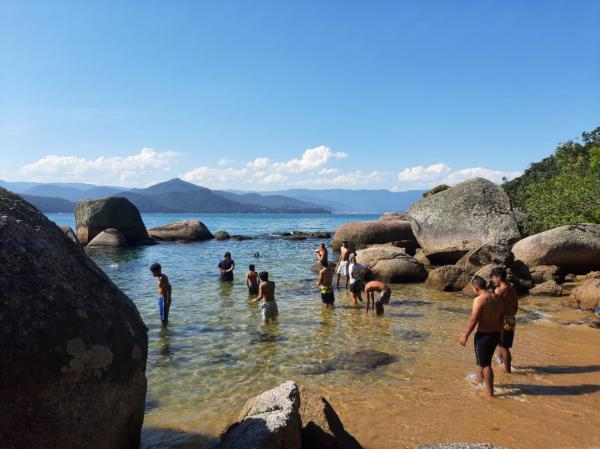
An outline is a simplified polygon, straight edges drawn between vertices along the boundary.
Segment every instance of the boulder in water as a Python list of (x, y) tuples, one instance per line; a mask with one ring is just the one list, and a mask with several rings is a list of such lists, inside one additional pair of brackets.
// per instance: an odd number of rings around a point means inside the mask
[(129, 245), (125, 237), (119, 230), (110, 228), (103, 231), (94, 237), (88, 244), (89, 247), (124, 247)]
[(378, 220), (381, 221), (410, 221), (410, 216), (405, 212), (385, 212), (384, 214), (380, 216)]
[(559, 266), (553, 265), (538, 265), (530, 268), (530, 273), (534, 284), (541, 284), (548, 281), (552, 280), (558, 283), (562, 282), (564, 280), (564, 276)]
[(202, 241), (212, 239), (213, 235), (202, 222), (195, 220), (182, 220), (149, 229), (149, 234), (156, 239), (166, 241)]
[(563, 289), (555, 280), (549, 280), (536, 286), (529, 290), (529, 295), (540, 296), (561, 296), (564, 294)]
[(514, 256), (509, 247), (497, 245), (491, 245), (487, 244), (471, 250), (457, 262), (455, 266), (472, 275), (473, 275), (481, 268), (489, 264), (495, 264), (507, 266), (507, 267), (512, 265), (514, 261)]
[(448, 291), (460, 291), (466, 287), (470, 283), (472, 276), (464, 270), (453, 265), (447, 265), (436, 268), (430, 272), (425, 282), (425, 285), (439, 290)]
[(375, 350), (365, 349), (338, 353), (328, 364), (331, 368), (339, 370), (357, 371), (358, 372), (369, 370), (392, 363), (394, 359), (390, 354)]
[(214, 235), (214, 239), (220, 241), (226, 240), (230, 239), (230, 234), (225, 231), (221, 230), (218, 230)]
[(595, 310), (600, 304), (600, 279), (588, 279), (581, 285), (574, 288), (566, 302), (567, 304), (573, 307), (584, 310)]
[(357, 262), (368, 267), (376, 279), (386, 282), (392, 283), (413, 282), (423, 282), (427, 277), (427, 272), (422, 264), (399, 248), (389, 245), (374, 245), (365, 249), (359, 250), (356, 255)]
[(530, 267), (541, 265), (556, 265), (566, 273), (584, 274), (592, 270), (600, 270), (600, 224), (592, 224), (588, 223), (562, 226), (528, 237), (516, 243), (512, 249), (516, 259), (520, 260)]
[(419, 244), (423, 249), (425, 254), (434, 265), (439, 265), (455, 263), (469, 251), (486, 244), (508, 246), (519, 240), (520, 234), (508, 196), (502, 188), (491, 182), (482, 178), (475, 178), (448, 189), (422, 199), (413, 204), (408, 211), (411, 218), (413, 232)]
[(77, 233), (78, 238), (82, 245), (86, 245), (95, 237), (103, 231), (110, 228), (117, 229), (124, 235), (129, 245), (144, 245), (156, 243), (149, 236), (137, 207), (126, 198), (120, 197), (109, 197), (104, 199), (80, 201), (75, 208), (75, 213)]
[(365, 221), (363, 222), (353, 222), (344, 224), (336, 230), (333, 239), (333, 247), (335, 251), (339, 250), (343, 241), (347, 241), (350, 248), (354, 250), (362, 249), (374, 244), (383, 244), (398, 241), (405, 242), (403, 246), (416, 248), (418, 246), (413, 234), (410, 222), (406, 221)]
[(66, 449), (131, 449), (139, 447), (146, 391), (147, 330), (134, 304), (63, 231), (31, 205), (16, 195), (0, 189), (0, 313), (0, 395), (2, 402), (0, 409), (0, 446), (8, 448), (27, 448), (48, 447)]

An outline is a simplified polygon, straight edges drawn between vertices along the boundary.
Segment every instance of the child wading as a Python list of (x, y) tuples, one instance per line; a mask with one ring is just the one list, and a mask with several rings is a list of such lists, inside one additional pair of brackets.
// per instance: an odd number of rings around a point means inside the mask
[(258, 274), (256, 271), (254, 263), (249, 265), (249, 270), (246, 274), (246, 282), (248, 289), (250, 296), (258, 295), (259, 291)]
[(258, 275), (261, 281), (259, 286), (258, 297), (250, 302), (254, 304), (261, 300), (262, 300), (261, 309), (262, 316), (264, 321), (275, 320), (278, 316), (278, 308), (275, 299), (275, 282), (269, 280), (268, 272), (264, 271)]
[(168, 321), (171, 302), (172, 287), (167, 276), (162, 273), (161, 264), (155, 263), (150, 266), (150, 270), (153, 276), (158, 278), (158, 291), (160, 296), (158, 301), (161, 323), (162, 327), (165, 328), (168, 326)]

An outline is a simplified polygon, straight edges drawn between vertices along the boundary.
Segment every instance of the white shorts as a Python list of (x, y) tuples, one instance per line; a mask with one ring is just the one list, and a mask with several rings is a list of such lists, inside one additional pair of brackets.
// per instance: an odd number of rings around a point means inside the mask
[(340, 262), (336, 273), (342, 276), (348, 276), (348, 272), (349, 262), (347, 261), (344, 261)]
[(278, 308), (276, 303), (273, 299), (273, 301), (268, 301), (264, 303), (261, 305), (261, 309), (263, 320), (273, 320), (277, 318), (278, 314)]

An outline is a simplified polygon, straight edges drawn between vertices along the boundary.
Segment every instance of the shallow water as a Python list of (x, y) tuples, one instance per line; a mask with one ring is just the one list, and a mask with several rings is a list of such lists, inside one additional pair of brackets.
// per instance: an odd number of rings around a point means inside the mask
[[(293, 241), (263, 238), (257, 240), (158, 245), (134, 249), (88, 250), (91, 257), (133, 299), (149, 329), (148, 392), (143, 448), (200, 448), (220, 432), (247, 398), (291, 378), (327, 395), (347, 427), (367, 448), (412, 447), (419, 443), (450, 441), (486, 441), (512, 448), (573, 447), (600, 447), (600, 330), (556, 324), (576, 319), (578, 312), (565, 311), (556, 299), (523, 299), (514, 354), (517, 370), (511, 377), (497, 370), (499, 398), (492, 401), (483, 399), (466, 378), (475, 369), (472, 345), (462, 348), (457, 343), (469, 313), (470, 298), (429, 290), (421, 284), (397, 285), (382, 318), (353, 307), (345, 290), (336, 291), (336, 309), (323, 311), (310, 267), (314, 260), (313, 252), (319, 240)], [(223, 228), (234, 234), (263, 235), (292, 230), (332, 230), (343, 222), (372, 217), (308, 216), (203, 216), (202, 220), (214, 231)], [(248, 263), (256, 263), (258, 270), (268, 270), (276, 284), (280, 318), (276, 324), (263, 325), (257, 305), (249, 305), (243, 278)], [(155, 283), (147, 268), (154, 261), (160, 262), (174, 287), (169, 331), (160, 331)], [(393, 356), (392, 362), (374, 369), (351, 363), (344, 353), (359, 349), (383, 351)], [(225, 250), (231, 251), (238, 266), (234, 285), (219, 285), (216, 265)], [(180, 217), (160, 215), (143, 215), (149, 227)], [(50, 216), (58, 222), (70, 225), (71, 216)], [(258, 260), (252, 256), (257, 250), (262, 254)]]

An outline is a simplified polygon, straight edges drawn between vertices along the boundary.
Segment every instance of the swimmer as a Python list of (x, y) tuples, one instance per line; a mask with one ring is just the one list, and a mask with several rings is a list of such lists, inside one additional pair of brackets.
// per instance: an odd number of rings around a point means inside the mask
[(326, 260), (321, 260), (321, 268), (317, 282), (317, 284), (320, 290), (322, 302), (325, 308), (333, 308), (335, 300), (333, 288), (333, 270), (328, 264)]
[(256, 271), (254, 263), (249, 265), (249, 270), (246, 274), (246, 283), (249, 291), (249, 295), (253, 296), (258, 294), (259, 287), (258, 278), (258, 274)]
[(471, 316), (468, 321), (465, 333), (461, 336), (459, 341), (462, 346), (466, 345), (469, 335), (476, 329), (474, 341), (476, 361), (478, 366), (477, 377), (478, 384), (483, 380), (489, 397), (494, 397), (494, 375), (491, 363), (494, 352), (500, 342), (501, 336), (501, 332), (504, 322), (504, 306), (502, 300), (494, 293), (488, 292), (486, 280), (479, 276), (475, 276), (472, 281), (472, 285), (478, 296), (474, 299)]
[(328, 263), (328, 251), (325, 244), (321, 242), (319, 249), (314, 252), (319, 263), (320, 262), (325, 262), (325, 265), (329, 264)]
[[(364, 291), (366, 295), (367, 299), (366, 309), (366, 313), (368, 313), (371, 307), (371, 310), (375, 310), (377, 315), (383, 315), (384, 311), (384, 304), (389, 304), (390, 299), (391, 295), (391, 290), (389, 286), (383, 282), (374, 280), (369, 282), (365, 284)], [(375, 301), (375, 292), (379, 292), (379, 297), (377, 301)]]
[(230, 251), (224, 254), (224, 258), (220, 263), (219, 261), (218, 267), (220, 275), (220, 282), (228, 282), (233, 281), (234, 277), (233, 275), (233, 271), (235, 268), (235, 262), (232, 260)]
[(502, 267), (497, 267), (492, 270), (491, 275), (493, 283), (495, 287), (495, 293), (502, 301), (504, 305), (504, 320), (500, 344), (499, 346), (500, 358), (507, 373), (511, 373), (512, 369), (512, 358), (511, 349), (513, 345), (516, 323), (515, 317), (518, 309), (518, 297), (516, 289), (512, 285), (507, 282), (507, 271)]
[(260, 281), (258, 296), (254, 300), (250, 301), (253, 305), (262, 299), (261, 310), (262, 316), (264, 321), (275, 320), (278, 316), (278, 308), (275, 299), (275, 282), (269, 280), (268, 272), (264, 271), (259, 274)]
[(342, 243), (340, 250), (340, 255), (336, 272), (337, 276), (336, 283), (336, 287), (340, 287), (339, 286), (341, 276), (345, 276), (346, 282), (345, 287), (348, 288), (349, 278), (348, 273), (349, 257), (350, 253), (348, 248), (348, 244), (345, 239)]
[(168, 320), (172, 297), (172, 287), (167, 276), (162, 273), (161, 265), (158, 263), (154, 263), (150, 266), (150, 270), (153, 276), (158, 278), (158, 291), (160, 296), (158, 301), (161, 325), (165, 329), (168, 325)]

